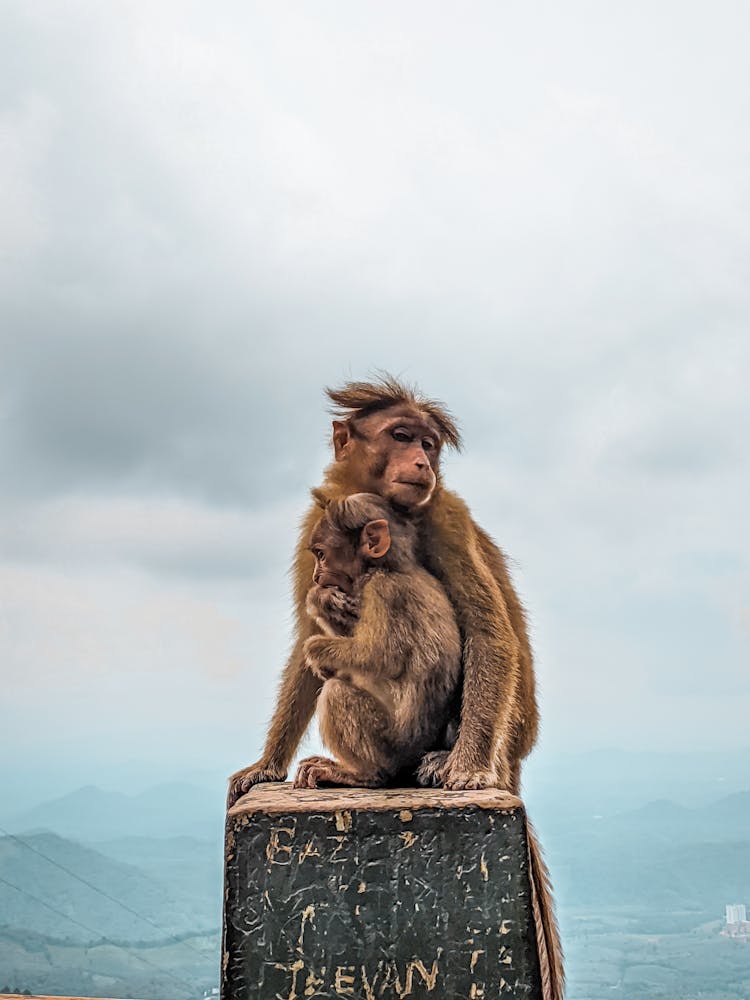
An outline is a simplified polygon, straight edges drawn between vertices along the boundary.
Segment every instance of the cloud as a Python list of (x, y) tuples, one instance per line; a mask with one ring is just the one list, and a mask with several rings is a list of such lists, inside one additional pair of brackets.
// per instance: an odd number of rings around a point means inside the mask
[[(299, 516), (329, 454), (323, 386), (382, 367), (402, 374), (447, 403), (462, 423), (467, 449), (446, 461), (447, 476), (510, 554), (534, 624), (547, 730), (558, 741), (618, 733), (622, 742), (660, 739), (671, 689), (695, 693), (711, 660), (726, 702), (746, 691), (742, 601), (750, 557), (744, 514), (750, 478), (745, 428), (749, 425), (748, 263), (745, 14), (720, 3), (710, 18), (670, 3), (656, 11), (639, 4), (603, 15), (584, 3), (529, 11), (479, 3), (468, 18), (427, 4), (276, 8), (232, 3), (218, 15), (195, 4), (126, 5), (113, 10), (80, 0), (67, 6), (7, 4), (0, 15), (2, 101), (0, 105), (0, 434), (2, 545), (15, 616), (5, 634), (15, 675), (47, 676), (53, 663), (76, 678), (93, 662), (109, 664), (121, 697), (130, 663), (148, 663), (132, 680), (133, 719), (152, 718), (144, 702), (173, 682), (173, 660), (216, 661), (223, 684), (256, 685), (267, 708), (288, 639), (289, 617), (284, 578)], [(190, 717), (216, 696), (213, 675), (201, 670), (180, 707)], [(168, 626), (169, 640), (154, 639), (154, 621), (132, 611), (143, 588)]]
[(294, 506), (277, 504), (257, 512), (200, 505), (174, 497), (166, 498), (104, 497), (77, 495), (13, 509), (4, 520), (0, 535), (0, 550), (13, 562), (60, 564), (114, 569), (124, 564), (156, 573), (187, 575), (200, 579), (215, 576), (257, 579), (290, 559), (298, 510)]

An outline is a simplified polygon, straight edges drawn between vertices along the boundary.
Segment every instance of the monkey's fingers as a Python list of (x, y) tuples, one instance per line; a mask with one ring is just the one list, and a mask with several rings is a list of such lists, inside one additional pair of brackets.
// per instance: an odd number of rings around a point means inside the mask
[(227, 798), (227, 808), (232, 807), (240, 797), (248, 792), (256, 783), (284, 781), (286, 777), (286, 772), (274, 767), (264, 767), (256, 764), (241, 770), (232, 775), (229, 780), (229, 788)]
[(293, 780), (293, 788), (296, 789), (307, 788), (306, 777), (306, 770), (301, 765), (297, 771)]
[(326, 772), (317, 766), (313, 765), (306, 770), (304, 783), (303, 787), (314, 789), (318, 787), (318, 775)]
[(326, 773), (326, 767), (316, 764), (309, 764), (299, 769), (295, 778), (294, 785), (295, 788), (301, 788), (314, 789), (318, 787), (318, 776)]
[(452, 767), (447, 772), (444, 779), (444, 787), (449, 790), (483, 789), (497, 787), (498, 781), (497, 774), (491, 770), (463, 770)]
[(327, 771), (327, 770), (336, 763), (330, 759), (320, 755), (316, 755), (302, 760), (299, 765), (293, 783), (293, 787), (298, 788), (317, 788), (318, 775)]

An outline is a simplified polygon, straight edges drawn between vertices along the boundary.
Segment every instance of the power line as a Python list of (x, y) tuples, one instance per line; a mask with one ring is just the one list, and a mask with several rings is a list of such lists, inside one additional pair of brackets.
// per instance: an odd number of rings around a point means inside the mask
[[(198, 954), (202, 954), (199, 949), (177, 935), (171, 934), (164, 928), (150, 918), (140, 913), (130, 906), (108, 893), (56, 860), (50, 857), (20, 837), (9, 832), (0, 826), (0, 833), (12, 839), (70, 876), (105, 898), (119, 906), (130, 914), (147, 923), (164, 935), (166, 940), (176, 944), (181, 944)], [(143, 873), (145, 879), (156, 887), (156, 883)]]
[(85, 930), (97, 939), (123, 951), (162, 974), (165, 975), (189, 990), (193, 994), (196, 986), (158, 965), (150, 961), (129, 948), (112, 940), (53, 906), (44, 900), (37, 897), (25, 890), (0, 876), (0, 882), (6, 885), (54, 913)]

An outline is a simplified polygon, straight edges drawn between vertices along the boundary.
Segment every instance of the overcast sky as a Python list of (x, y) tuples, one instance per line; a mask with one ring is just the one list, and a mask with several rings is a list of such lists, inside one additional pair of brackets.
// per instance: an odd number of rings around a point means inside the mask
[(234, 769), (256, 758), (291, 632), (287, 572), (299, 517), (328, 457), (329, 420), (321, 388), (383, 367), (418, 383), (457, 414), (466, 449), (446, 462), (446, 478), (508, 553), (531, 618), (543, 713), (542, 753), (607, 745), (646, 749), (747, 746), (750, 711), (750, 556), (749, 507), (750, 243), (749, 17), (745, 3), (394, 3), (33, 3), (11, 0), (0, 7), (0, 232), (1, 731), (28, 768), (49, 761), (75, 785), (104, 764), (135, 758), (169, 771), (179, 759)]

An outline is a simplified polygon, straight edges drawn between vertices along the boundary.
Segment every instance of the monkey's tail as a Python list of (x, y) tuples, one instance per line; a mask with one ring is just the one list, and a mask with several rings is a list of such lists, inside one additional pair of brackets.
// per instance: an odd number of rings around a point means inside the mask
[(543, 1000), (564, 1000), (565, 980), (563, 962), (563, 954), (555, 911), (550, 877), (535, 830), (527, 817), (527, 834), (532, 904), (541, 972)]

